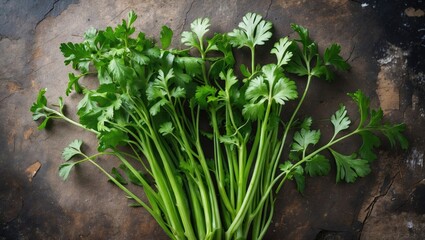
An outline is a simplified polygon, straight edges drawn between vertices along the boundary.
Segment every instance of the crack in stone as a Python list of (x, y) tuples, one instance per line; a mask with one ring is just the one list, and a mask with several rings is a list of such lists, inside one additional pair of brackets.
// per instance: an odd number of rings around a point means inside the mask
[(5, 100), (12, 96), (14, 93), (11, 93), (1, 99), (0, 100), (0, 104)]
[[(347, 63), (350, 59), (352, 63), (353, 62), (360, 57), (358, 56), (357, 56), (351, 59), (352, 55), (354, 52), (356, 48), (356, 42), (355, 40), (352, 48), (347, 59), (346, 58)], [(362, 26), (359, 26), (355, 32), (350, 39), (351, 41), (358, 35), (362, 28)]]
[(270, 2), (266, 11), (266, 14), (264, 18), (267, 19), (268, 15), (272, 5), (273, 1), (274, 0), (270, 0)]
[(44, 15), (36, 24), (34, 29), (36, 29), (41, 22), (45, 20), (54, 9), (55, 9), (56, 5), (60, 0), (55, 0), (52, 5), (52, 6)]
[[(392, 186), (394, 182), (396, 177), (401, 173), (399, 172), (397, 172), (391, 179), (391, 180), (384, 192), (382, 194), (382, 190), (383, 186), (380, 187), (380, 191), (381, 193), (375, 196), (366, 209), (367, 213), (365, 217), (362, 222), (362, 226), (359, 233), (359, 239), (361, 239), (362, 232), (363, 228), (371, 214), (372, 214), (375, 204), (377, 203), (379, 199), (387, 195)], [(385, 184), (385, 183), (386, 182), (382, 183)]]
[(131, 7), (129, 6), (126, 7), (122, 10), (109, 21), (109, 23), (111, 23), (115, 21), (116, 19), (122, 15), (124, 11), (126, 11)]
[(192, 0), (192, 2), (191, 2), (189, 7), (185, 14), (185, 17), (181, 28), (180, 35), (181, 35), (184, 30), (185, 27), (187, 22), (188, 15), (192, 8), (194, 3), (195, 3), (196, 0)]
[(407, 205), (414, 192), (416, 187), (421, 184), (424, 184), (425, 182), (425, 178), (424, 178), (420, 180), (415, 182), (411, 185), (410, 190), (408, 195), (402, 203), (396, 209), (395, 207), (395, 211), (398, 211)]

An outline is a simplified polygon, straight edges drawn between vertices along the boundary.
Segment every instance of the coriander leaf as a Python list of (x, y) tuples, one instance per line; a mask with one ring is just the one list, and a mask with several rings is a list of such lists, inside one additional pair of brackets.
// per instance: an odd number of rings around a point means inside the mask
[(159, 85), (162, 84), (158, 81), (156, 79), (153, 83), (151, 82), (148, 87), (146, 91), (147, 96), (147, 100), (151, 101), (156, 99), (165, 97), (167, 93), (163, 86)]
[(141, 65), (148, 65), (150, 61), (150, 58), (147, 56), (141, 53), (135, 52), (135, 51), (130, 53), (129, 57), (138, 64)]
[(294, 142), (292, 145), (292, 151), (302, 151), (306, 149), (307, 149), (308, 145), (314, 145), (319, 141), (320, 137), (320, 130), (312, 130), (300, 129), (302, 130), (296, 132), (294, 135)]
[(79, 114), (80, 118), (80, 123), (84, 126), (90, 129), (98, 130), (99, 117), (102, 116), (102, 112), (101, 109), (94, 109), (87, 112), (83, 112)]
[(202, 60), (202, 59), (194, 57), (179, 57), (175, 59), (175, 63), (183, 69), (185, 69), (186, 73), (192, 76), (198, 75), (202, 74), (202, 68), (201, 66), (203, 61)]
[(122, 131), (117, 129), (118, 128), (111, 128), (110, 131), (104, 131), (100, 133), (98, 137), (99, 141), (98, 151), (103, 151), (109, 148), (114, 148), (119, 145), (125, 143), (128, 138), (127, 134)]
[(260, 101), (264, 102), (268, 98), (269, 92), (263, 76), (257, 76), (257, 77), (251, 80), (245, 93), (245, 95), (246, 99), (252, 102), (256, 102)]
[(33, 103), (30, 109), (30, 110), (33, 114), (32, 113), (32, 118), (33, 120), (37, 120), (42, 117), (47, 117), (47, 113), (45, 112), (43, 108), (46, 107), (47, 103), (47, 99), (45, 96), (45, 94), (47, 90), (46, 88), (40, 90), (37, 97), (36, 102)]
[(82, 43), (75, 44), (70, 42), (67, 43), (63, 43), (60, 45), (60, 49), (65, 58), (64, 63), (65, 61), (65, 65), (72, 63), (72, 67), (77, 70), (82, 70), (83, 74), (84, 73), (88, 71), (83, 71), (83, 70), (87, 70), (86, 65), (90, 62), (91, 56), (91, 52), (88, 50), (86, 50), (85, 45)]
[(324, 156), (319, 154), (317, 154), (306, 162), (305, 170), (309, 175), (313, 177), (316, 176), (323, 176), (328, 174), (331, 168), (329, 160)]
[(129, 27), (136, 21), (137, 17), (137, 16), (133, 10), (131, 10), (128, 14), (128, 27)]
[(202, 85), (204, 86), (199, 86), (196, 88), (195, 99), (196, 103), (202, 108), (206, 108), (208, 105), (208, 98), (211, 96), (215, 96), (217, 92), (217, 89), (212, 86), (206, 85)]
[(210, 25), (209, 20), (208, 18), (199, 18), (192, 22), (191, 25), (191, 30), (195, 33), (198, 38), (198, 39), (200, 43), (202, 39), (205, 34), (206, 33), (210, 30), (208, 29)]
[(70, 160), (70, 159), (76, 155), (82, 154), (81, 150), (82, 140), (79, 140), (77, 139), (73, 141), (66, 147), (65, 147), (62, 153), (62, 158), (66, 161)]
[(164, 136), (172, 133), (174, 129), (174, 128), (171, 122), (166, 122), (162, 124), (161, 123), (159, 130), (158, 128), (159, 133), (160, 133)]
[(338, 182), (342, 180), (346, 181), (347, 183), (351, 183), (355, 181), (357, 177), (363, 177), (370, 173), (371, 171), (368, 161), (363, 159), (356, 158), (356, 154), (348, 155), (344, 155), (337, 152), (329, 148), (329, 149), (333, 156), (337, 167), (337, 171), (336, 180)]
[(173, 34), (173, 32), (169, 27), (165, 26), (163, 26), (160, 35), (160, 39), (162, 47), (162, 49), (165, 49), (169, 47), (171, 43)]
[[(39, 130), (44, 129), (49, 121), (53, 116), (57, 116), (57, 114), (50, 111), (47, 107), (47, 100), (45, 96), (46, 90), (47, 89), (41, 89), (38, 94), (36, 102), (33, 103), (30, 109), (32, 113), (32, 119), (35, 121), (41, 118), (45, 118), (43, 120), (38, 127)], [(59, 105), (60, 111), (62, 111), (63, 105), (63, 103), (61, 103), (61, 99), (60, 97)]]
[(153, 116), (157, 115), (160, 111), (161, 107), (162, 107), (168, 103), (168, 100), (164, 99), (162, 99), (160, 100), (151, 106), (149, 110), (149, 113)]
[(296, 32), (297, 32), (300, 38), (301, 39), (297, 40), (301, 42), (305, 52), (307, 47), (313, 43), (309, 36), (309, 30), (300, 25), (295, 24), (291, 24), (291, 28)]
[(124, 60), (119, 58), (113, 58), (110, 62), (108, 66), (109, 71), (111, 72), (113, 76), (115, 81), (121, 85), (121, 87), (125, 87), (127, 86), (127, 82), (132, 78), (132, 74), (134, 70), (129, 67), (126, 66)]
[(359, 150), (359, 154), (361, 158), (366, 160), (369, 162), (371, 162), (377, 158), (376, 154), (374, 153), (374, 149), (380, 146), (381, 142), (379, 138), (371, 132), (369, 131), (363, 131), (358, 134), (361, 136), (363, 142)]
[(274, 47), (271, 51), (271, 53), (276, 55), (277, 61), (277, 66), (282, 66), (288, 64), (291, 59), (292, 55), (293, 56), (292, 52), (288, 51), (289, 46), (292, 44), (292, 41), (288, 40), (288, 38), (286, 36), (285, 38), (281, 38), (277, 43), (275, 43)]
[(98, 70), (98, 76), (99, 84), (101, 85), (108, 84), (112, 83), (112, 79), (109, 72), (108, 71), (107, 67), (103, 66), (99, 66), (97, 70)]
[(263, 100), (257, 103), (249, 103), (245, 104), (242, 110), (242, 113), (244, 117), (250, 120), (261, 120), (264, 118), (265, 108), (264, 104), (262, 103), (266, 100), (264, 98)]
[(312, 118), (310, 117), (306, 117), (300, 125), (300, 129), (310, 130), (312, 123)]
[(91, 99), (91, 95), (94, 93), (91, 91), (85, 91), (84, 97), (81, 99), (77, 106), (78, 113), (77, 111), (77, 113), (80, 117), (86, 113), (88, 113), (94, 111), (97, 107), (97, 103)]
[(369, 108), (370, 100), (359, 90), (354, 93), (350, 93), (348, 94), (354, 101), (358, 106), (360, 115), (360, 119), (359, 126), (363, 126), (363, 125), (368, 117), (370, 109)]
[(311, 69), (311, 74), (319, 78), (325, 78), (325, 80), (330, 81), (334, 78), (334, 74), (324, 65), (322, 65), (322, 61), (320, 57), (318, 55), (317, 58), (316, 64), (312, 70)]
[(183, 88), (179, 86), (177, 87), (173, 89), (172, 88), (171, 95), (172, 97), (176, 98), (180, 98), (185, 96), (186, 92), (187, 91)]
[(72, 168), (74, 167), (75, 163), (67, 162), (62, 164), (61, 164), (59, 168), (59, 175), (65, 182), (69, 176), (69, 174)]
[(298, 93), (296, 87), (295, 82), (287, 78), (280, 78), (277, 82), (273, 88), (273, 99), (279, 104), (284, 105), (286, 101), (295, 99), (298, 97)]
[(68, 75), (69, 79), (68, 84), (66, 91), (66, 93), (67, 97), (72, 90), (73, 88), (77, 93), (81, 93), (83, 89), (79, 83), (78, 82), (78, 81), (81, 77), (81, 75), (76, 77), (74, 73), (69, 73)]
[(341, 105), (338, 111), (331, 117), (331, 121), (334, 127), (334, 136), (336, 136), (339, 132), (343, 130), (348, 129), (351, 123), (350, 119), (347, 116), (347, 111), (344, 105)]
[(379, 130), (386, 136), (389, 141), (391, 145), (391, 147), (395, 147), (396, 143), (398, 142), (403, 150), (406, 150), (408, 147), (408, 142), (404, 135), (401, 133), (405, 131), (405, 124), (394, 124), (396, 125), (384, 124)]
[(285, 66), (285, 70), (291, 73), (297, 74), (299, 76), (304, 76), (309, 74), (308, 69), (307, 69), (304, 56), (299, 47), (296, 41), (292, 41), (290, 46), (288, 47), (288, 51), (292, 53), (294, 55), (291, 57), (291, 61), (289, 61), (288, 65)]
[(234, 74), (233, 69), (229, 69), (226, 74), (226, 75), (222, 72), (220, 72), (220, 78), (225, 81), (225, 85), (226, 91), (229, 91), (231, 87), (237, 83), (238, 81), (237, 77)]
[(184, 45), (191, 47), (194, 47), (200, 49), (199, 43), (198, 42), (196, 38), (194, 33), (192, 32), (185, 31), (180, 35), (182, 36), (181, 41)]
[[(393, 148), (398, 141), (402, 149), (408, 149), (408, 142), (404, 135), (402, 134), (405, 129), (405, 124), (396, 124), (394, 125), (382, 123), (383, 117), (383, 112), (381, 109), (375, 110), (371, 110), (369, 106), (371, 101), (359, 90), (354, 93), (349, 94), (358, 106), (360, 114), (360, 122), (358, 128), (360, 132), (362, 131), (379, 132), (386, 136), (390, 143)], [(368, 123), (365, 122), (368, 118), (370, 119)], [(377, 144), (377, 140), (371, 140)], [(371, 144), (365, 144), (370, 145)]]
[(335, 67), (336, 69), (341, 70), (348, 70), (350, 67), (350, 65), (339, 55), (341, 50), (341, 47), (337, 44), (332, 44), (331, 46), (326, 49), (323, 57), (325, 65), (331, 65)]
[(279, 167), (281, 171), (286, 173), (289, 174), (290, 172), (290, 170), (293, 165), (290, 161), (285, 161), (284, 163), (279, 165)]
[(244, 46), (251, 48), (255, 47), (257, 45), (262, 45), (269, 40), (272, 35), (271, 31), (272, 25), (270, 22), (263, 20), (262, 16), (254, 13), (248, 13), (243, 17), (243, 21), (238, 25), (240, 29), (235, 29), (227, 35), (230, 37), (230, 43), (234, 46), (240, 48)]

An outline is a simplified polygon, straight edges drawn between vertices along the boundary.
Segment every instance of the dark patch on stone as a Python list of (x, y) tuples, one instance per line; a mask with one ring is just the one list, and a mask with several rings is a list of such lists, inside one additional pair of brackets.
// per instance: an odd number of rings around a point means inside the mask
[(414, 212), (418, 214), (425, 214), (425, 185), (421, 184), (416, 187), (411, 194), (409, 199), (407, 203), (403, 208), (404, 211), (410, 212)]
[[(372, 12), (383, 27), (383, 32), (381, 40), (376, 47), (376, 56), (378, 59), (384, 55), (389, 43), (400, 48), (404, 51), (408, 53), (406, 57), (407, 61), (407, 71), (409, 75), (402, 87), (407, 92), (406, 97), (410, 98), (415, 90), (421, 99), (425, 99), (425, 80), (424, 69), (425, 61), (423, 56), (425, 56), (425, 17), (414, 17), (408, 16), (405, 12), (406, 8), (411, 8), (425, 10), (425, 4), (423, 0), (411, 1), (373, 0), (365, 0), (360, 2), (368, 5), (366, 8)], [(421, 106), (425, 106), (425, 102), (421, 102)]]
[(315, 239), (316, 240), (344, 240), (353, 239), (353, 237), (352, 235), (345, 232), (335, 231), (325, 230), (321, 230), (317, 235)]
[(0, 236), (6, 239), (21, 239), (25, 236), (30, 236), (34, 239), (52, 239), (62, 235), (64, 230), (63, 228), (69, 220), (57, 203), (55, 199), (52, 198), (53, 195), (49, 189), (42, 185), (46, 185), (36, 181), (30, 185), (21, 179), (19, 187), (22, 191), (21, 195), (15, 195), (13, 201), (21, 199), (22, 203), (21, 209), (11, 221), (7, 222), (2, 222), (0, 226)]

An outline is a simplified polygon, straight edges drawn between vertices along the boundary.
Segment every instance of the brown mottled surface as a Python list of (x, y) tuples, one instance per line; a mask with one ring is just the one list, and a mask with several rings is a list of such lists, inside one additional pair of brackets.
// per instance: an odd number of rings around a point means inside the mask
[[(325, 1), (285, 0), (257, 1), (251, 0), (229, 1), (180, 1), (150, 0), (141, 1), (84, 0), (0, 1), (0, 137), (0, 239), (165, 239), (163, 232), (143, 209), (127, 208), (127, 200), (121, 192), (106, 181), (105, 177), (90, 165), (83, 166), (72, 173), (68, 182), (62, 182), (57, 174), (62, 149), (75, 138), (83, 139), (88, 143), (84, 146), (87, 151), (95, 151), (95, 136), (61, 122), (55, 122), (45, 131), (39, 131), (28, 110), (39, 89), (48, 87), (47, 97), (52, 100), (63, 94), (66, 87), (68, 67), (64, 67), (59, 48), (60, 42), (81, 41), (83, 32), (89, 27), (101, 28), (118, 23), (133, 8), (140, 17), (136, 23), (137, 29), (157, 37), (162, 25), (167, 24), (177, 35), (188, 28), (194, 19), (202, 16), (211, 18), (213, 31), (231, 31), (247, 11), (260, 13), (274, 24), (275, 38), (287, 35), (294, 36), (288, 24), (295, 22), (310, 28), (312, 37), (323, 46), (335, 41), (343, 46), (343, 54), (352, 66), (350, 73), (340, 75), (338, 81), (332, 84), (316, 81), (302, 112), (312, 114), (320, 128), (330, 127), (326, 120), (335, 110), (340, 102), (348, 102), (346, 93), (361, 89), (372, 97), (372, 104), (383, 108), (389, 121), (403, 121), (408, 125), (407, 133), (412, 147), (406, 152), (390, 151), (387, 145), (380, 149), (379, 158), (373, 165), (373, 173), (353, 184), (334, 184), (334, 172), (328, 177), (307, 179), (306, 194), (302, 196), (296, 192), (292, 183), (288, 183), (278, 197), (274, 221), (265, 239), (422, 239), (425, 234), (425, 183), (424, 179), (425, 127), (425, 79), (423, 71), (425, 39), (423, 7), (422, 1), (397, 2), (391, 1), (354, 1), (332, 0)], [(340, 145), (340, 150), (349, 153), (354, 149), (353, 142)], [(80, 96), (73, 94), (64, 101), (71, 106), (78, 101)], [(103, 162), (108, 166), (114, 166), (116, 160), (104, 158)], [(74, 109), (70, 106), (67, 110), (72, 116)], [(267, 60), (268, 54), (263, 51), (262, 57)], [(347, 109), (354, 111), (354, 106), (349, 104)], [(243, 51), (236, 56), (243, 58)], [(178, 38), (173, 44), (178, 46)]]

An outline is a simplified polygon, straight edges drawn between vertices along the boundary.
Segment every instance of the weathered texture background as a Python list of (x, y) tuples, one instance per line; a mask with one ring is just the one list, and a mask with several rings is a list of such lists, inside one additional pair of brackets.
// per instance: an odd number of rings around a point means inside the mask
[[(319, 127), (330, 127), (326, 121), (340, 103), (349, 101), (345, 93), (361, 89), (371, 96), (373, 106), (383, 107), (387, 120), (406, 122), (411, 148), (407, 151), (390, 151), (387, 145), (380, 149), (379, 160), (373, 163), (373, 173), (354, 184), (334, 184), (334, 173), (327, 177), (308, 179), (305, 196), (298, 194), (290, 182), (280, 194), (273, 224), (266, 239), (423, 239), (425, 235), (425, 172), (424, 168), (425, 136), (425, 79), (424, 75), (425, 37), (424, 4), (422, 0), (413, 1), (350, 1), (338, 0), (316, 1), (299, 0), (181, 1), (149, 0), (144, 1), (56, 0), (33, 1), (29, 0), (10, 1), (0, 0), (0, 235), (1, 239), (166, 239), (162, 231), (144, 210), (128, 208), (126, 199), (120, 191), (107, 182), (104, 176), (91, 166), (86, 165), (74, 171), (67, 182), (62, 182), (57, 174), (62, 149), (75, 138), (85, 139), (87, 151), (95, 151), (95, 137), (62, 122), (52, 123), (47, 131), (37, 131), (37, 124), (31, 120), (29, 108), (40, 88), (48, 87), (47, 97), (52, 101), (64, 94), (69, 68), (64, 66), (59, 49), (60, 42), (81, 41), (83, 32), (89, 27), (101, 28), (119, 23), (132, 8), (138, 13), (137, 29), (156, 37), (164, 23), (172, 28), (176, 35), (189, 28), (191, 22), (198, 17), (210, 17), (213, 31), (231, 31), (248, 11), (257, 12), (274, 23), (275, 38), (287, 35), (294, 36), (289, 24), (293, 22), (309, 27), (312, 36), (322, 46), (335, 42), (343, 45), (343, 54), (353, 67), (349, 73), (339, 75), (339, 80), (331, 84), (316, 80), (302, 112), (314, 115)], [(65, 100), (71, 106), (79, 100), (79, 95), (72, 95)], [(353, 143), (346, 143), (339, 147), (348, 153), (353, 147)], [(105, 164), (114, 165), (114, 159), (104, 159)], [(175, 38), (174, 44), (178, 47), (179, 43)], [(349, 110), (355, 110), (349, 103)]]

